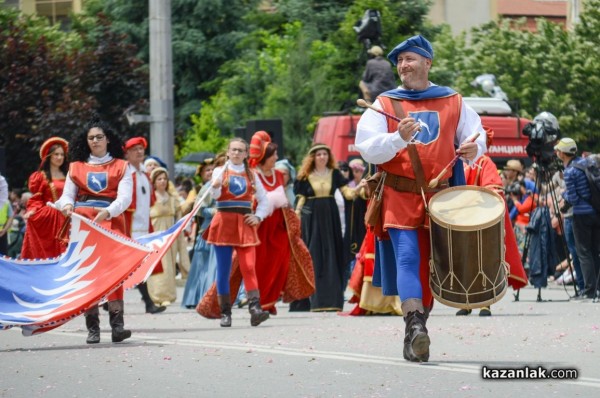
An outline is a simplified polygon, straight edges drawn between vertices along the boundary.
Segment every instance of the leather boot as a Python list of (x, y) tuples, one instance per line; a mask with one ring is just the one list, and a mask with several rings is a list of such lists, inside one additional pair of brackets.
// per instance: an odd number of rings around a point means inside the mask
[(415, 299), (410, 299), (402, 303), (402, 309), (406, 326), (405, 333), (403, 355), (406, 360), (417, 362), (427, 362), (429, 358), (429, 352), (430, 340), (426, 326), (427, 317), (423, 308), (421, 300)]
[(109, 319), (110, 325), (112, 329), (112, 342), (120, 342), (130, 337), (131, 337), (131, 331), (124, 329), (124, 304), (122, 300), (109, 301)]
[(221, 313), (220, 327), (231, 327), (232, 322), (231, 315), (232, 314), (231, 309), (231, 303), (230, 294), (224, 295), (218, 295), (218, 302), (220, 307)]
[(166, 306), (156, 306), (152, 300), (149, 294), (146, 282), (142, 282), (137, 286), (142, 296), (142, 298), (145, 303), (146, 309), (146, 313), (150, 313), (153, 314), (162, 312), (166, 310)]
[(251, 314), (251, 326), (257, 326), (269, 318), (269, 311), (263, 311), (260, 304), (259, 291), (257, 290), (252, 290), (247, 292), (248, 304), (249, 313)]
[(98, 307), (94, 306), (91, 310), (86, 311), (85, 315), (86, 325), (88, 331), (88, 335), (86, 341), (87, 344), (96, 344), (100, 342), (100, 324)]

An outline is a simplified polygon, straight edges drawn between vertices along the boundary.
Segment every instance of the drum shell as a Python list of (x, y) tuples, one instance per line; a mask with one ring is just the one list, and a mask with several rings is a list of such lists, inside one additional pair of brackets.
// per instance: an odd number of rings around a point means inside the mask
[[(429, 213), (430, 219), (431, 253), (430, 264), (430, 286), (434, 297), (443, 304), (458, 308), (471, 309), (490, 305), (500, 300), (506, 292), (507, 286), (507, 266), (504, 260), (504, 206), (494, 219), (478, 225), (452, 225), (434, 214)], [(483, 195), (496, 195), (499, 199), (502, 206), (504, 205), (502, 198), (494, 192), (483, 188), (471, 186), (449, 188), (474, 191)], [(444, 190), (431, 198), (430, 205), (436, 200), (436, 196), (444, 192)]]

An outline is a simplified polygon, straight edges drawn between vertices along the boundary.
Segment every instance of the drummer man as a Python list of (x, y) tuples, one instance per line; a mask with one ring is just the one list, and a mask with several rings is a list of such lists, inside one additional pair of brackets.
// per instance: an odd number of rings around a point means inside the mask
[[(356, 145), (363, 158), (387, 173), (382, 202), (382, 225), (374, 230), (378, 238), (379, 261), (375, 265), (381, 269), (381, 280), (373, 279), (373, 285), (382, 287), (383, 295), (399, 295), (406, 324), (403, 355), (406, 360), (418, 362), (428, 361), (430, 340), (426, 328), (427, 315), (433, 301), (428, 282), (429, 236), (424, 228), (427, 222), (421, 188), (429, 198), (434, 192), (426, 187), (453, 159), (456, 153), (470, 163), (486, 152), (485, 134), (479, 117), (475, 111), (463, 102), (462, 97), (450, 88), (436, 85), (428, 81), (428, 76), (433, 58), (433, 49), (429, 41), (418, 34), (406, 40), (395, 47), (388, 55), (388, 59), (395, 65), (402, 84), (399, 88), (382, 93), (373, 104), (388, 113), (395, 114), (403, 120), (399, 123), (370, 109), (364, 112), (358, 124), (356, 139)], [(462, 163), (457, 161), (457, 166), (442, 178), (437, 187), (447, 186), (449, 178), (458, 170), (463, 184)], [(421, 168), (417, 163), (411, 164), (408, 147), (409, 141), (420, 157)], [(473, 144), (466, 142), (469, 137), (479, 132), (479, 136)], [(423, 175), (424, 181), (418, 184), (416, 172)]]

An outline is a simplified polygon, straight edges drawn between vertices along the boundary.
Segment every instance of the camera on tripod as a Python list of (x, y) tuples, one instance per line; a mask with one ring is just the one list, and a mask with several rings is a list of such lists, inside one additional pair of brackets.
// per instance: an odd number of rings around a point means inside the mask
[(532, 122), (528, 123), (523, 129), (523, 134), (529, 137), (529, 142), (526, 148), (527, 155), (536, 161), (543, 167), (555, 166), (558, 162), (554, 152), (554, 144), (560, 137), (560, 131), (557, 118), (552, 114), (548, 112), (542, 112), (535, 117)]
[(515, 181), (507, 186), (505, 189), (505, 193), (510, 196), (511, 195), (515, 195), (520, 198), (522, 195), (521, 187), (521, 183), (519, 181)]

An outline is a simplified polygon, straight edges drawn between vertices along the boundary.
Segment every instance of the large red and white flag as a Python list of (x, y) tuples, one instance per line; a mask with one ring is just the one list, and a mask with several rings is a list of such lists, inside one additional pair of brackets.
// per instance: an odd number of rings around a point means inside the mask
[(0, 328), (7, 329), (16, 326), (21, 327), (24, 335), (38, 334), (55, 328), (82, 314), (88, 309), (96, 305), (117, 288), (139, 268), (142, 262), (153, 250), (135, 241), (107, 230), (89, 220), (74, 213), (71, 218), (70, 240), (66, 252), (54, 259), (38, 260), (17, 260), (6, 257), (0, 258)]

